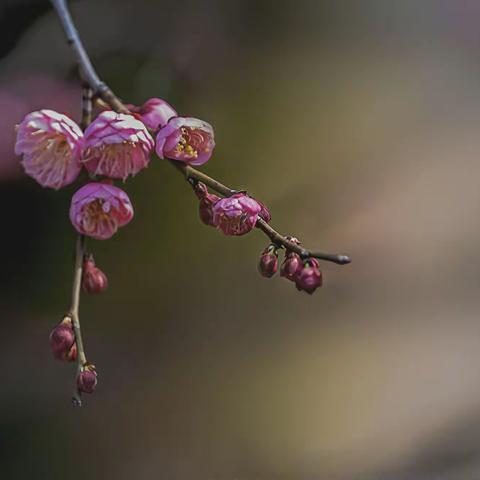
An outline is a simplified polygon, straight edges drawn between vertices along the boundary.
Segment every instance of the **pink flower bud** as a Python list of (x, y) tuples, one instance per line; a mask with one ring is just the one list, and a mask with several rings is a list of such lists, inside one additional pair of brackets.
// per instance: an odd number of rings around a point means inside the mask
[(200, 200), (199, 205), (199, 214), (201, 221), (205, 224), (209, 226), (214, 226), (213, 219), (213, 213), (212, 208), (215, 203), (221, 198), (214, 194), (210, 194), (204, 183), (198, 182), (194, 188), (195, 193)]
[(187, 117), (173, 117), (168, 121), (167, 125), (160, 129), (156, 138), (156, 151), (159, 157), (171, 159), (183, 162), (187, 164), (197, 166), (206, 163), (210, 158), (215, 146), (213, 129), (211, 125), (204, 121), (195, 118)]
[(128, 105), (131, 111), (139, 115), (140, 119), (146, 126), (148, 128), (152, 130), (156, 130), (165, 126), (170, 118), (177, 116), (177, 112), (164, 100), (157, 98), (150, 98), (141, 106), (137, 107), (132, 105)]
[(77, 377), (77, 385), (78, 391), (82, 393), (86, 393), (90, 394), (93, 393), (97, 385), (97, 374), (94, 365), (90, 364), (85, 364), (80, 372)]
[(82, 287), (85, 292), (91, 294), (97, 294), (103, 292), (108, 286), (108, 281), (107, 277), (104, 272), (95, 266), (95, 262), (91, 254), (84, 262), (83, 268)]
[(77, 191), (72, 198), (70, 210), (70, 219), (75, 229), (80, 233), (99, 240), (107, 239), (114, 235), (119, 228), (129, 223), (134, 216), (133, 207), (129, 198), (125, 192), (117, 187), (103, 183), (89, 183)]
[(213, 205), (213, 223), (226, 235), (243, 235), (251, 231), (254, 227), (257, 221), (261, 207), (257, 201), (245, 194), (239, 193), (230, 197), (222, 198)]
[(102, 175), (112, 178), (125, 180), (129, 175), (134, 176), (141, 170), (148, 166), (154, 143), (153, 139), (142, 122), (132, 116), (111, 111), (104, 111), (89, 125), (85, 131), (84, 143), (81, 161), (89, 172), (95, 175)]
[(75, 336), (72, 323), (70, 317), (65, 317), (52, 331), (50, 335), (50, 343), (52, 352), (55, 359), (62, 361), (75, 361), (77, 354), (77, 350), (75, 340)]
[(261, 211), (259, 213), (259, 217), (263, 219), (265, 222), (269, 223), (271, 219), (271, 215), (270, 212), (266, 206), (261, 202), (257, 200), (257, 204), (258, 202), (261, 207)]
[(277, 247), (272, 244), (264, 250), (262, 254), (258, 265), (258, 269), (261, 275), (268, 278), (272, 277), (276, 273), (278, 269), (278, 262)]
[(318, 261), (315, 259), (308, 259), (305, 263), (302, 268), (298, 271), (296, 276), (295, 281), (296, 286), (299, 291), (304, 291), (310, 294), (312, 294), (317, 288), (322, 286), (322, 274), (318, 267)]
[(295, 281), (296, 273), (301, 269), (303, 265), (299, 255), (293, 252), (287, 251), (286, 255), (281, 267), (280, 274), (283, 277), (287, 278), (288, 280)]
[(79, 159), (83, 138), (83, 134), (79, 126), (67, 116), (51, 110), (45, 109), (27, 114), (17, 129), (17, 137), (15, 147), (15, 154), (23, 156), (22, 164), (26, 173), (37, 181), (40, 185), (57, 190), (73, 182), (77, 177), (81, 169)]

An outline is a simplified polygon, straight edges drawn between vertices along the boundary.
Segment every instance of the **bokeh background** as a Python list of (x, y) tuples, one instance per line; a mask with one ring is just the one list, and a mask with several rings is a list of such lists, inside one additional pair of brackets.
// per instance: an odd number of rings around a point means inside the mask
[(69, 403), (74, 367), (54, 362), (48, 346), (48, 333), (69, 306), (75, 236), (66, 215), (74, 186), (59, 192), (45, 190), (23, 175), (13, 151), (14, 127), (28, 111), (48, 107), (78, 117), (80, 92), (75, 67), (56, 18), (47, 2), (3, 0), (0, 9), (0, 203), (1, 207), (0, 342), (0, 478), (11, 480), (34, 479), (304, 480), (480, 480), (480, 224), (480, 2), (473, 0), (274, 1), (270, 0), (95, 0), (71, 2), (74, 18), (101, 76), (128, 102), (139, 103), (152, 96), (164, 97), (182, 113), (200, 117), (214, 124), (217, 143), (216, 155), (203, 170), (234, 187), (247, 189), (271, 207), (274, 225), (317, 249), (350, 253), (354, 262), (346, 267), (324, 264), (325, 287), (310, 298), (279, 277), (265, 281), (255, 269), (266, 240), (258, 231), (242, 238), (227, 238), (198, 221), (196, 199), (172, 167), (159, 160), (124, 186), (136, 205), (136, 219), (110, 241), (88, 243), (100, 266), (109, 274), (110, 290), (100, 297), (82, 298), (81, 315), (88, 356), (99, 368), (99, 388), (79, 410)]

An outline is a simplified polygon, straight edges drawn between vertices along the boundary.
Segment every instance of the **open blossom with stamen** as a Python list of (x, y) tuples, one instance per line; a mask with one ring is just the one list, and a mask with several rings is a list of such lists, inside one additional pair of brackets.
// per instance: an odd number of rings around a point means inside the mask
[(240, 193), (219, 200), (212, 206), (213, 216), (213, 223), (226, 235), (244, 235), (253, 229), (259, 217), (259, 213), (262, 211), (262, 207), (257, 201), (245, 194)]
[(84, 143), (81, 161), (89, 172), (96, 175), (102, 175), (112, 178), (125, 180), (129, 175), (134, 176), (141, 170), (148, 166), (154, 143), (153, 139), (143, 123), (132, 116), (111, 111), (104, 111), (85, 129)]
[(83, 134), (79, 126), (67, 116), (51, 110), (45, 109), (29, 113), (17, 127), (17, 137), (15, 147), (15, 154), (23, 156), (22, 163), (26, 173), (37, 181), (41, 186), (53, 188), (57, 190), (73, 182), (77, 177), (81, 169), (79, 159), (83, 138)]
[(141, 120), (149, 129), (154, 130), (164, 127), (171, 118), (177, 116), (177, 112), (165, 101), (159, 98), (151, 98), (144, 103), (144, 104), (140, 106), (128, 105), (129, 109), (140, 117)]
[(184, 162), (185, 163), (196, 166), (206, 163), (210, 158), (215, 147), (214, 134), (212, 126), (206, 122), (195, 118), (187, 117), (173, 117), (168, 121), (167, 125), (160, 129), (156, 138), (156, 152), (161, 159), (166, 158)]
[(119, 188), (105, 183), (89, 183), (77, 191), (72, 198), (70, 210), (70, 219), (75, 229), (80, 233), (95, 239), (102, 240), (107, 239), (114, 235), (119, 228), (129, 223), (133, 217), (133, 208), (129, 198), (125, 192)]

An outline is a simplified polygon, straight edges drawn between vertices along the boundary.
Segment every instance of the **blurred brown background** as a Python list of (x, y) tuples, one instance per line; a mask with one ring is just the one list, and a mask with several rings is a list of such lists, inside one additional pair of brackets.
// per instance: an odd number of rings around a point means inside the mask
[(246, 188), (271, 207), (274, 225), (285, 233), (297, 234), (309, 247), (352, 254), (353, 263), (346, 267), (324, 264), (325, 287), (310, 298), (279, 277), (268, 281), (257, 275), (256, 261), (267, 240), (257, 231), (243, 238), (227, 238), (198, 222), (195, 197), (170, 166), (158, 160), (125, 186), (136, 206), (136, 219), (110, 241), (88, 243), (100, 266), (108, 273), (111, 287), (104, 296), (83, 299), (81, 310), (87, 353), (100, 371), (100, 385), (81, 411), (69, 404), (74, 368), (53, 362), (47, 335), (69, 305), (74, 235), (66, 214), (74, 186), (59, 192), (44, 190), (22, 174), (13, 151), (13, 127), (28, 111), (46, 107), (78, 116), (80, 92), (74, 64), (57, 21), (47, 2), (3, 0), (0, 12), (0, 202), (2, 210), (0, 297), (0, 478), (9, 479), (328, 480), (480, 480), (480, 337), (479, 300), (480, 2), (473, 0), (256, 1), (250, 0), (158, 1), (96, 0), (72, 2), (73, 15), (102, 77), (127, 101), (140, 103), (152, 96), (164, 97), (182, 113), (197, 116), (215, 125), (217, 152), (204, 170), (235, 187)]

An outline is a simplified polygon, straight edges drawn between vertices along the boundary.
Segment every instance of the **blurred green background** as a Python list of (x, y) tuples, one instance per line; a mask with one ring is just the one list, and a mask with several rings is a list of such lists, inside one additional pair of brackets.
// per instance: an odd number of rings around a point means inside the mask
[(99, 388), (79, 410), (69, 404), (74, 367), (54, 362), (49, 349), (48, 332), (68, 308), (75, 234), (66, 216), (74, 186), (58, 192), (45, 190), (23, 175), (13, 151), (13, 126), (29, 111), (45, 107), (80, 116), (80, 93), (74, 62), (48, 2), (3, 0), (0, 9), (0, 202), (2, 210), (0, 297), (0, 479), (34, 479), (303, 480), (476, 480), (480, 478), (480, 339), (479, 298), (480, 2), (474, 0), (252, 1), (243, 0), (165, 1), (90, 0), (71, 2), (74, 18), (101, 76), (128, 102), (141, 103), (154, 95), (167, 99), (180, 113), (205, 119), (214, 125), (217, 143), (215, 155), (203, 170), (235, 188), (246, 188), (271, 208), (274, 226), (317, 249), (351, 254), (354, 263), (345, 267), (323, 264), (324, 287), (310, 298), (279, 277), (265, 281), (256, 271), (257, 259), (267, 240), (258, 231), (241, 238), (228, 238), (199, 222), (195, 197), (176, 172), (159, 159), (125, 186), (137, 209), (134, 221), (109, 241), (88, 243), (98, 263), (109, 275), (110, 287), (106, 295), (82, 299), (81, 315), (88, 357), (99, 369)]

